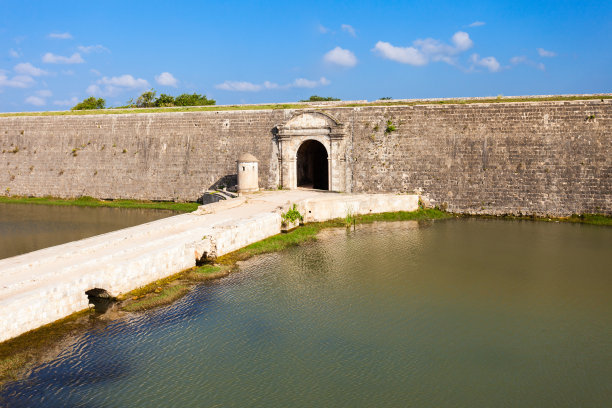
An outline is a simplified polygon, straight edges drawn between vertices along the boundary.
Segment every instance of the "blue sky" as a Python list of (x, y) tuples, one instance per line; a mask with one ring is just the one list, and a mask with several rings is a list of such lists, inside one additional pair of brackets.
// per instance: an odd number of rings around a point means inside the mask
[(120, 106), (149, 88), (173, 95), (196, 92), (217, 100), (217, 104), (279, 102), (294, 101), (314, 95), (333, 96), (345, 100), (364, 99), (373, 100), (382, 97), (411, 98), (612, 92), (612, 0), (585, 1), (417, 1), (325, 2), (119, 1), (54, 1), (0, 0), (0, 111), (64, 110), (90, 95), (106, 98), (107, 106)]

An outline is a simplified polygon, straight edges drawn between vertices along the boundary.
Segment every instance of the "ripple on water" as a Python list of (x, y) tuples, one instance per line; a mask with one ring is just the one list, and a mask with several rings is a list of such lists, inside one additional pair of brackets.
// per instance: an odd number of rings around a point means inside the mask
[(7, 386), (1, 396), (11, 406), (280, 406), (603, 406), (612, 399), (612, 299), (612, 278), (608, 271), (611, 259), (612, 229), (571, 225), (480, 220), (451, 220), (431, 223), (411, 222), (358, 226), (356, 230), (323, 230), (318, 241), (277, 253), (254, 258), (241, 264), (241, 271), (220, 281), (203, 283), (175, 304), (122, 319), (82, 334), (54, 360), (37, 367), (27, 379)]

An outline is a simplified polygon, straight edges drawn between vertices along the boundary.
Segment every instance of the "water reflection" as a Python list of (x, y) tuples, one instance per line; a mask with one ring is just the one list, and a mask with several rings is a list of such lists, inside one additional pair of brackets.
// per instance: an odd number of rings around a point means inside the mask
[(95, 208), (87, 207), (35, 205), (25, 204), (0, 203), (0, 259), (9, 257), (60, 244), (152, 221), (174, 215), (174, 212), (165, 210), (110, 208), (99, 207)]
[(611, 256), (612, 229), (590, 226), (484, 220), (447, 220), (424, 227), (414, 222), (358, 226), (357, 231), (327, 230), (315, 242), (283, 252), (254, 258), (241, 265), (241, 272), (220, 281), (200, 285), (184, 299), (170, 306), (109, 324), (106, 328), (87, 332), (52, 362), (39, 366), (27, 380), (9, 385), (1, 395), (8, 406), (265, 406), (380, 406), (384, 407), (495, 406), (607, 406), (612, 398), (612, 298)]

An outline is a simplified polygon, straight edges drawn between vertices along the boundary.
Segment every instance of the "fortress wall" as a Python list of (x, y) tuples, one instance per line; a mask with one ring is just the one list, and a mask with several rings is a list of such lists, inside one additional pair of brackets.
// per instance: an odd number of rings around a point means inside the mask
[(284, 120), (285, 111), (230, 111), (216, 112), (20, 117), (0, 117), (0, 194), (67, 197), (75, 197), (85, 195), (100, 198), (120, 198), (188, 201), (198, 199), (202, 190), (210, 187), (228, 175), (236, 175), (236, 160), (241, 152), (252, 152), (260, 161), (260, 183), (264, 186), (277, 187), (275, 176), (278, 164), (274, 153), (271, 129)]
[[(563, 215), (575, 213), (612, 213), (612, 101), (535, 102), (340, 108), (322, 109), (346, 125), (347, 190), (355, 192), (420, 192), (452, 211), (465, 213)], [(71, 197), (86, 195), (102, 198), (124, 198), (170, 200), (192, 200), (227, 175), (235, 175), (235, 161), (241, 152), (250, 152), (259, 159), (260, 187), (275, 188), (279, 183), (277, 145), (272, 130), (290, 119), (296, 110), (238, 111), (68, 116), (0, 117), (0, 194)], [(388, 120), (397, 130), (385, 133)]]
[[(353, 190), (365, 192), (422, 190), (439, 205), (446, 203), (449, 210), (462, 213), (564, 215), (575, 213), (612, 213), (612, 100), (576, 102), (503, 103), (458, 105), (431, 105), (362, 109), (357, 112), (353, 124)], [(396, 131), (385, 133), (388, 119), (397, 127)]]

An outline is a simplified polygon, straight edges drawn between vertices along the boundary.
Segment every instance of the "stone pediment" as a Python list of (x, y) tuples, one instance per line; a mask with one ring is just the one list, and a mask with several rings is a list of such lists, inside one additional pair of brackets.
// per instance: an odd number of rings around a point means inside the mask
[(301, 112), (288, 121), (283, 127), (287, 129), (312, 129), (333, 128), (339, 124), (334, 118), (321, 112)]
[(286, 137), (294, 135), (323, 134), (333, 137), (337, 137), (343, 135), (343, 125), (337, 121), (334, 117), (326, 113), (314, 111), (303, 111), (296, 114), (288, 121), (284, 124), (276, 127), (278, 128), (280, 137)]

